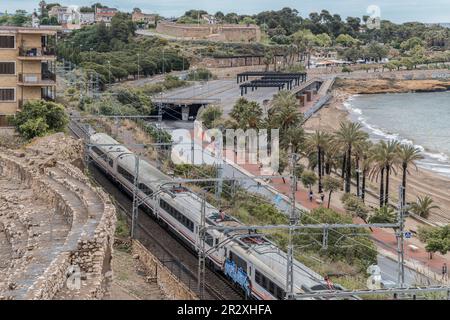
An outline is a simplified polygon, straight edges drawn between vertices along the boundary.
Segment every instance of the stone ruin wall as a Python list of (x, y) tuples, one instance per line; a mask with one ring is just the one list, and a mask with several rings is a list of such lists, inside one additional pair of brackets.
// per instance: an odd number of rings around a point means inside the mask
[(214, 24), (199, 25), (191, 24), (180, 24), (169, 22), (159, 22), (157, 26), (156, 31), (160, 33), (176, 37), (191, 39), (207, 39), (217, 41), (242, 42), (257, 42), (261, 40), (261, 32), (259, 27), (255, 25), (232, 25), (222, 24), (224, 25)]
[[(74, 216), (74, 210), (61, 192), (52, 188), (46, 178), (50, 173), (51, 167), (37, 168), (26, 163), (23, 154), (17, 158), (15, 153), (0, 150), (0, 176), (19, 181), (23, 184), (32, 189), (35, 195), (49, 203), (64, 216), (71, 227), (65, 245), (69, 245), (69, 249), (58, 254), (52, 261), (45, 271), (32, 285), (26, 293), (25, 299), (53, 299), (60, 290), (64, 290), (68, 278), (67, 269), (73, 265), (78, 265), (89, 279), (88, 288), (74, 298), (79, 299), (100, 299), (106, 291), (105, 282), (109, 269), (104, 266), (110, 262), (111, 257), (116, 218), (115, 209), (108, 196), (100, 189), (92, 186), (85, 175), (77, 168), (68, 163), (57, 161), (54, 165), (71, 177), (87, 185), (91, 191), (97, 195), (103, 201), (104, 209), (100, 214), (100, 220), (96, 224), (93, 234), (87, 234), (83, 231), (71, 248), (68, 242), (70, 238), (76, 236)], [(81, 201), (86, 203), (85, 195), (66, 179), (65, 185), (78, 194)], [(14, 236), (14, 230), (4, 229), (7, 240)], [(4, 296), (0, 298), (7, 299), (11, 297)], [(20, 259), (27, 259), (26, 254)], [(20, 260), (15, 264), (20, 266)]]

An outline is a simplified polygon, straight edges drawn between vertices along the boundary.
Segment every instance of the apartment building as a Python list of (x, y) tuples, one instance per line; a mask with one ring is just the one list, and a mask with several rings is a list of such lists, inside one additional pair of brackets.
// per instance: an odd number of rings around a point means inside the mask
[(0, 126), (7, 125), (6, 119), (8, 115), (13, 115), (22, 107), (24, 103), (30, 100), (42, 99), (51, 100), (55, 100), (56, 80), (55, 70), (56, 62), (56, 51), (55, 53), (57, 32), (60, 27), (22, 27), (0, 26)]
[(115, 8), (96, 8), (95, 17), (95, 21), (98, 23), (104, 22), (107, 26), (108, 25), (110, 24), (112, 19), (118, 12), (119, 11)]
[(154, 14), (146, 14), (138, 11), (134, 11), (132, 14), (132, 21), (136, 23), (142, 23), (148, 26), (149, 25), (156, 25), (156, 20), (157, 16)]

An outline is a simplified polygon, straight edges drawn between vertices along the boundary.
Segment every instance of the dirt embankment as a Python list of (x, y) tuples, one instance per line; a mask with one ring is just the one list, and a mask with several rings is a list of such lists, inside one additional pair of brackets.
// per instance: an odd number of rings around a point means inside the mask
[(335, 84), (334, 88), (349, 94), (367, 94), (390, 93), (424, 92), (433, 92), (450, 90), (450, 80), (408, 80), (386, 79), (338, 79)]

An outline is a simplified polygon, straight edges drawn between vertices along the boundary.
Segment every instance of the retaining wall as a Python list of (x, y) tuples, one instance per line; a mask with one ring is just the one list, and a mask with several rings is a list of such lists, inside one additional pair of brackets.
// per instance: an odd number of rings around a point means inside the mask
[(139, 241), (133, 240), (132, 247), (133, 254), (137, 255), (139, 259), (147, 269), (150, 277), (156, 278), (156, 280), (161, 289), (169, 299), (178, 300), (197, 300), (198, 298), (185, 284), (181, 282), (171, 273), (169, 269), (162, 264), (155, 256), (142, 245)]

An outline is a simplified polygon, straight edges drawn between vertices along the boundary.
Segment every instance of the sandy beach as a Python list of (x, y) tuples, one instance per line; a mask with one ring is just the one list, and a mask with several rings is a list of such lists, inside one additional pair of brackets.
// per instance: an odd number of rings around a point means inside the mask
[[(407, 179), (407, 201), (415, 201), (418, 196), (428, 195), (432, 197), (436, 204), (440, 206), (440, 209), (434, 210), (429, 218), (430, 222), (443, 224), (450, 222), (450, 179), (428, 170), (419, 167), (418, 171), (412, 169)], [(330, 133), (337, 130), (341, 121), (350, 119), (349, 115), (344, 105), (345, 101), (354, 94), (363, 93), (364, 89), (358, 89), (356, 85), (347, 90), (333, 89), (333, 97), (329, 104), (306, 122), (304, 126), (306, 131), (322, 130)], [(397, 176), (393, 174), (390, 186), (390, 192), (392, 199), (396, 199), (398, 185), (401, 183), (401, 174), (397, 172)], [(378, 192), (378, 183), (373, 181), (369, 183), (369, 187), (376, 195)], [(416, 229), (417, 225), (414, 220), (408, 219), (410, 229)], [(377, 199), (369, 195), (368, 202), (377, 203)], [(410, 85), (402, 89), (408, 91)], [(418, 87), (417, 83), (413, 85)]]

